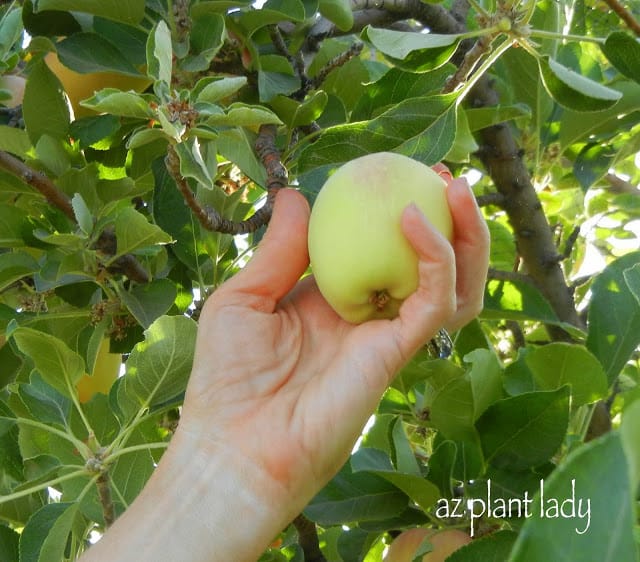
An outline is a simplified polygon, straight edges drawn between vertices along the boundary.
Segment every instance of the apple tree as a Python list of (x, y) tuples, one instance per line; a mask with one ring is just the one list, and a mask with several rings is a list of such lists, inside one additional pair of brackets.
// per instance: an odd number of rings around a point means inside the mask
[[(265, 552), (262, 561), (378, 561), (401, 531), (416, 527), (463, 530), (474, 538), (449, 561), (541, 562), (564, 560), (634, 562), (639, 553), (640, 413), (640, 198), (640, 2), (611, 0), (265, 0), (3, 0), (0, 9), (0, 562), (75, 560), (135, 498), (154, 469), (180, 420), (180, 405), (190, 370), (199, 312), (206, 297), (243, 266), (265, 229), (278, 188), (293, 185), (312, 201), (330, 172), (356, 156), (383, 151), (398, 152), (430, 165), (444, 161), (455, 175), (467, 175), (492, 232), (491, 260), (482, 315), (454, 335), (450, 357), (439, 356), (428, 342), (387, 390), (346, 465)], [(412, 556), (429, 551), (428, 540)]]

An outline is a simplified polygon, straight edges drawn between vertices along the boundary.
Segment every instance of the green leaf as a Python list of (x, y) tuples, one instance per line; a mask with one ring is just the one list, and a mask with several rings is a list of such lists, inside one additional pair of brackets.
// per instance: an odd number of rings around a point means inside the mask
[(500, 530), (484, 536), (476, 538), (470, 543), (457, 550), (447, 558), (447, 562), (506, 562), (518, 534), (509, 530)]
[(149, 35), (147, 46), (147, 71), (150, 76), (157, 80), (170, 84), (172, 75), (172, 59), (173, 55), (170, 29), (162, 19), (155, 27)]
[(209, 117), (206, 122), (210, 125), (248, 127), (256, 128), (264, 124), (274, 124), (278, 125), (283, 123), (278, 116), (263, 106), (243, 104), (244, 103), (232, 103), (224, 114), (216, 114)]
[(506, 318), (518, 320), (529, 320), (534, 319), (546, 322), (557, 323), (558, 319), (550, 305), (544, 298), (536, 287), (527, 282), (514, 280), (507, 281), (497, 280), (490, 280), (487, 284), (485, 292), (484, 308), (482, 314), (482, 318)]
[(80, 32), (66, 38), (56, 44), (58, 56), (63, 65), (81, 74), (96, 72), (114, 71), (120, 74), (141, 77), (140, 73), (118, 49), (109, 41), (96, 33)]
[(78, 225), (84, 234), (88, 235), (92, 232), (94, 224), (93, 223), (93, 217), (90, 210), (82, 197), (80, 193), (75, 193), (71, 202)]
[(91, 97), (81, 102), (82, 106), (92, 109), (97, 112), (106, 113), (121, 116), (147, 120), (152, 119), (156, 116), (155, 112), (151, 109), (149, 96), (142, 95), (132, 92), (124, 92), (115, 88), (105, 88), (97, 92)]
[(25, 158), (28, 152), (31, 148), (31, 143), (25, 130), (14, 127), (10, 127), (5, 125), (0, 125), (0, 149), (15, 155), (21, 158)]
[(319, 0), (319, 4), (318, 7), (320, 14), (335, 24), (342, 31), (349, 31), (353, 26), (354, 18), (350, 0)]
[(629, 477), (632, 492), (640, 487), (640, 400), (636, 400), (623, 410), (622, 421), (620, 428), (621, 441), (625, 452), (629, 469)]
[(392, 59), (395, 64), (400, 67), (406, 67), (411, 70), (419, 71), (432, 70), (446, 63), (455, 52), (460, 36), (456, 34), (417, 33), (391, 30), (368, 26), (361, 32), (364, 39), (372, 43), (374, 47)]
[(45, 383), (42, 377), (36, 374), (32, 374), (29, 384), (22, 383), (18, 387), (18, 394), (34, 419), (43, 423), (66, 427), (71, 407), (71, 403), (70, 399), (56, 391), (53, 387)]
[(601, 49), (607, 58), (611, 63), (620, 73), (633, 80), (640, 83), (640, 44), (637, 39), (626, 33), (621, 31), (615, 31), (608, 36), (604, 44), (601, 45)]
[(302, 22), (306, 16), (304, 5), (300, 0), (267, 0), (260, 9), (252, 9), (242, 12), (239, 21), (240, 26), (245, 29), (248, 35), (252, 35), (255, 30), (268, 25), (280, 23), (283, 21), (291, 21)]
[(15, 562), (19, 557), (19, 540), (21, 535), (12, 529), (3, 525), (0, 528), (0, 562)]
[(326, 92), (319, 90), (303, 101), (299, 102), (288, 97), (279, 95), (270, 101), (270, 104), (274, 109), (279, 118), (283, 120), (289, 128), (293, 128), (309, 124), (318, 119), (326, 107), (328, 100)]
[(28, 236), (33, 228), (29, 220), (28, 214), (18, 207), (12, 205), (0, 204), (0, 245), (4, 247), (13, 248), (25, 246), (25, 236)]
[(629, 289), (624, 277), (624, 271), (640, 263), (640, 252), (634, 252), (617, 259), (606, 267), (594, 281), (591, 288), (593, 296), (589, 308), (588, 321), (589, 327), (586, 344), (588, 349), (596, 356), (604, 367), (609, 385), (613, 383), (640, 342), (640, 304)]
[(36, 12), (47, 10), (57, 10), (83, 12), (131, 24), (137, 24), (144, 16), (145, 4), (144, 0), (38, 0)]
[(209, 77), (201, 79), (196, 85), (194, 89), (195, 102), (198, 103), (202, 102), (215, 103), (234, 94), (248, 83), (246, 76), (228, 76), (226, 77)]
[(20, 562), (49, 562), (55, 560), (63, 560), (68, 540), (78, 509), (78, 504), (59, 502), (45, 505), (30, 518), (21, 535), (20, 542)]
[(149, 222), (146, 217), (131, 207), (127, 207), (120, 212), (117, 217), (115, 223), (115, 232), (117, 240), (117, 253), (115, 257), (130, 253), (138, 249), (154, 245), (170, 243), (172, 240), (170, 236), (164, 232), (157, 226)]
[(304, 510), (304, 514), (310, 519), (323, 526), (347, 524), (357, 521), (361, 522), (387, 519), (401, 514), (407, 508), (407, 496), (386, 480), (374, 474), (367, 472), (352, 472), (348, 462), (343, 468), (310, 502)]
[(569, 390), (567, 386), (554, 391), (540, 391), (523, 394), (498, 401), (488, 408), (476, 423), (486, 460), (494, 466), (514, 470), (523, 470), (543, 463), (549, 460), (561, 445), (566, 434), (569, 417)]
[(454, 143), (456, 125), (455, 96), (433, 96), (435, 97), (414, 98), (401, 102), (376, 118), (368, 121), (336, 126), (325, 130), (313, 144), (303, 149), (299, 162), (300, 171), (330, 165), (335, 166), (369, 153), (385, 151), (399, 152), (429, 165), (434, 164), (442, 159)]
[(634, 541), (633, 526), (635, 518), (632, 505), (632, 495), (628, 482), (627, 465), (619, 433), (614, 432), (575, 449), (547, 480), (542, 481), (543, 495), (539, 493), (533, 498), (531, 518), (527, 519), (519, 534), (508, 562), (537, 562), (541, 560), (596, 560), (600, 562), (615, 562), (637, 560), (637, 546)]
[(632, 267), (623, 271), (623, 276), (627, 285), (628, 289), (640, 305), (640, 262)]
[(391, 465), (390, 460), (384, 452), (374, 449), (360, 448), (351, 458), (351, 464), (354, 474), (365, 472), (376, 475), (386, 480), (402, 491), (423, 510), (427, 511), (434, 505), (440, 497), (440, 491), (435, 485), (418, 473), (411, 472), (397, 471)]
[[(494, 354), (486, 350), (478, 349), (465, 356), (465, 361), (472, 364), (471, 368), (462, 376), (453, 379), (434, 387), (433, 396), (430, 406), (431, 421), (442, 433), (448, 439), (474, 442), (477, 436), (474, 423), (488, 407), (502, 396), (501, 383), (501, 368)], [(434, 384), (434, 380), (430, 379), (429, 383)]]
[(66, 139), (69, 128), (70, 115), (62, 86), (56, 77), (41, 59), (31, 67), (29, 78), (26, 84), (23, 105), (23, 114), (27, 131), (32, 144), (36, 145), (39, 139), (45, 134), (57, 139)]
[(129, 291), (119, 293), (122, 301), (129, 311), (144, 328), (149, 328), (153, 322), (161, 316), (169, 311), (175, 300), (177, 295), (177, 290), (175, 284), (167, 279), (157, 279), (151, 282), (141, 285), (136, 285)]
[(543, 390), (555, 390), (567, 384), (571, 387), (571, 395), (572, 407), (576, 407), (593, 402), (606, 397), (608, 389), (607, 379), (603, 369), (597, 358), (584, 348), (580, 346), (557, 342), (529, 350), (525, 357), (526, 363), (533, 375), (537, 388)]
[(549, 57), (545, 56), (538, 59), (539, 68), (545, 87), (551, 96), (563, 107), (583, 112), (600, 111), (613, 106), (623, 95), (619, 92), (592, 80), (562, 65)]
[(84, 360), (61, 340), (54, 336), (41, 331), (25, 327), (19, 327), (11, 335), (20, 351), (30, 358), (33, 362), (35, 367), (46, 382), (65, 396), (70, 396), (73, 391), (75, 384), (85, 371)]
[(437, 69), (424, 73), (409, 72), (395, 67), (390, 68), (382, 77), (367, 86), (357, 101), (351, 116), (351, 121), (358, 121), (370, 119), (385, 110), (407, 99), (417, 97), (424, 97), (438, 94), (443, 87), (448, 77), (455, 72), (455, 66), (447, 64)]
[(266, 173), (264, 167), (255, 154), (254, 145), (254, 137), (252, 133), (243, 128), (234, 128), (220, 132), (217, 142), (218, 152), (230, 161), (238, 165), (241, 170), (249, 177), (259, 185), (266, 186)]
[(159, 318), (146, 330), (144, 341), (137, 344), (126, 362), (126, 371), (118, 388), (118, 403), (124, 403), (133, 399), (140, 407), (154, 407), (177, 397), (183, 393), (191, 371), (197, 326), (193, 320), (182, 316), (164, 316)]
[(178, 155), (180, 163), (180, 174), (186, 178), (192, 178), (209, 190), (214, 188), (214, 181), (201, 152), (201, 144), (195, 139), (189, 139), (189, 140), (173, 145)]
[(18, 280), (31, 275), (40, 269), (38, 262), (28, 253), (19, 251), (13, 251), (0, 254), (0, 291), (4, 290)]

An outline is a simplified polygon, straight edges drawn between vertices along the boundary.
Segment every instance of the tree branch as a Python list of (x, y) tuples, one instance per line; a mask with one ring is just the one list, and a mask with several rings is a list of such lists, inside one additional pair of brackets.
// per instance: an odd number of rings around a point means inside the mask
[(280, 159), (280, 155), (275, 145), (277, 130), (276, 125), (262, 125), (255, 144), (256, 151), (264, 166), (267, 173), (267, 198), (264, 205), (249, 218), (242, 221), (233, 221), (222, 216), (217, 210), (209, 208), (205, 209), (200, 205), (187, 181), (180, 173), (180, 163), (178, 155), (173, 146), (169, 146), (165, 162), (169, 173), (173, 178), (185, 201), (203, 227), (208, 230), (232, 235), (249, 233), (254, 232), (269, 222), (272, 212), (277, 192), (288, 184), (288, 174)]
[[(63, 212), (73, 223), (77, 224), (75, 213), (69, 197), (63, 192), (44, 174), (34, 170), (18, 159), (7, 153), (0, 150), (0, 166), (32, 187), (42, 194), (48, 202)], [(133, 255), (128, 254), (118, 257), (108, 269), (112, 272), (122, 273), (132, 280), (139, 283), (149, 283), (149, 278), (147, 272)], [(95, 248), (111, 256), (116, 253), (116, 241), (114, 232), (106, 228), (99, 236), (95, 244)]]
[(618, 16), (636, 35), (640, 37), (640, 24), (628, 10), (617, 0), (604, 0), (611, 10), (615, 12)]
[(293, 523), (298, 533), (298, 542), (303, 551), (305, 562), (327, 562), (319, 546), (319, 541), (317, 533), (316, 525), (301, 513), (294, 519)]
[(476, 201), (479, 207), (482, 207), (491, 205), (495, 205), (499, 207), (503, 206), (505, 199), (504, 195), (501, 193), (495, 192), (477, 196)]

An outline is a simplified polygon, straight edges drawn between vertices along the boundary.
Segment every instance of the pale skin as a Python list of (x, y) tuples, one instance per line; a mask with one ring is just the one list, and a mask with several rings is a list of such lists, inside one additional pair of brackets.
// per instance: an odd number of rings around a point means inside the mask
[(308, 266), (307, 229), (310, 208), (301, 193), (285, 189), (277, 195), (273, 218), (260, 247), (247, 266), (210, 296), (201, 314), (192, 375), (189, 381), (179, 428), (152, 478), (133, 504), (82, 558), (82, 562), (155, 562), (185, 560), (192, 562), (255, 562), (270, 542), (297, 515), (346, 460), (365, 423), (396, 373), (439, 328), (459, 329), (480, 312), (490, 244), (487, 228), (465, 180), (452, 179), (443, 166), (435, 168), (449, 181), (447, 195), (454, 221), (453, 245), (432, 228), (418, 209), (410, 205), (402, 216), (403, 232), (419, 256), (420, 288), (404, 302), (397, 319), (372, 321), (355, 326), (340, 319), (321, 296), (311, 276), (298, 281)]

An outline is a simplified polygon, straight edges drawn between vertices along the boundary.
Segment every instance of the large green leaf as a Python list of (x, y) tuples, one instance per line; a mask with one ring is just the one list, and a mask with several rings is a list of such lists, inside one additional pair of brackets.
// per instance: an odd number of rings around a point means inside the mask
[(330, 165), (337, 165), (369, 153), (384, 151), (395, 151), (409, 156), (426, 164), (434, 164), (442, 159), (452, 146), (455, 139), (456, 121), (455, 100), (455, 96), (439, 96), (409, 99), (398, 104), (374, 119), (367, 121), (333, 127), (324, 131), (316, 142), (304, 149), (299, 160), (300, 171)]
[(21, 534), (20, 543), (20, 562), (48, 562), (56, 560), (63, 560), (69, 534), (73, 525), (78, 509), (78, 505), (74, 503), (60, 503), (46, 504), (31, 517)]
[(619, 434), (615, 432), (580, 447), (570, 454), (561, 466), (555, 470), (547, 480), (541, 481), (542, 490), (533, 497), (530, 515), (519, 534), (508, 562), (538, 562), (542, 560), (591, 560), (601, 562), (637, 561), (637, 548), (633, 534), (633, 499), (629, 485), (627, 463)]
[(633, 252), (613, 261), (595, 280), (591, 288), (593, 296), (589, 308), (589, 330), (586, 344), (588, 349), (599, 359), (605, 370), (608, 383), (612, 384), (640, 342), (640, 304), (629, 289), (623, 273), (640, 262), (640, 252)]
[(79, 73), (85, 73), (111, 71), (133, 76), (142, 76), (135, 67), (112, 43), (96, 33), (83, 32), (64, 39), (56, 45), (60, 61), (67, 67)]
[(145, 332), (145, 340), (137, 344), (126, 362), (126, 371), (118, 388), (118, 402), (127, 405), (133, 401), (142, 407), (151, 407), (162, 404), (177, 397), (184, 392), (191, 370), (196, 333), (196, 323), (191, 319), (180, 316), (163, 316), (156, 320)]
[(356, 521), (371, 521), (387, 519), (401, 514), (407, 508), (407, 496), (390, 483), (379, 476), (365, 472), (352, 473), (349, 462), (343, 468), (311, 501), (304, 511), (305, 515), (312, 520), (323, 526), (347, 524)]
[(14, 330), (11, 335), (20, 351), (32, 360), (37, 370), (46, 382), (65, 396), (70, 396), (75, 384), (85, 372), (84, 360), (75, 352), (68, 347), (63, 341), (52, 335), (35, 329), (24, 327), (19, 327)]
[(600, 111), (613, 106), (622, 96), (618, 91), (607, 87), (576, 72), (562, 65), (549, 57), (540, 57), (538, 61), (540, 72), (545, 86), (550, 95), (563, 107), (583, 112)]
[(166, 244), (172, 241), (171, 237), (157, 226), (151, 223), (140, 213), (131, 207), (123, 209), (118, 215), (115, 224), (115, 232), (117, 240), (117, 256), (129, 253), (141, 248), (161, 244)]
[(39, 0), (34, 4), (37, 8), (36, 12), (47, 10), (57, 10), (82, 12), (132, 24), (138, 24), (144, 15), (145, 5), (145, 0)]
[(608, 36), (604, 44), (601, 45), (602, 50), (613, 66), (621, 73), (637, 82), (640, 82), (640, 44), (637, 39), (626, 33), (621, 31), (615, 31)]
[(57, 139), (66, 139), (70, 121), (70, 115), (62, 86), (60, 82), (43, 61), (39, 61), (32, 66), (25, 88), (23, 107), (23, 114), (27, 131), (32, 144), (35, 145), (44, 134)]
[(493, 466), (515, 470), (524, 470), (530, 467), (539, 465), (549, 460), (562, 444), (566, 433), (569, 417), (569, 390), (567, 386), (554, 391), (540, 391), (527, 393), (501, 400), (489, 407), (476, 423), (485, 457)]

